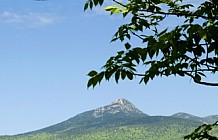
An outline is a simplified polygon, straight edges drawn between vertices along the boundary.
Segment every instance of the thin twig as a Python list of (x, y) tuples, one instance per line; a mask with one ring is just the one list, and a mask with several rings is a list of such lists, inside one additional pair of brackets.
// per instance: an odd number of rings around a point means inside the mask
[(141, 39), (142, 40), (144, 40), (144, 38), (143, 38), (134, 32), (132, 31), (130, 31), (133, 35)]
[[(207, 20), (211, 19), (214, 20), (218, 20), (218, 17), (209, 17), (211, 18), (207, 17), (208, 16), (194, 14), (190, 12), (191, 13), (183, 13), (177, 12), (179, 13), (175, 12), (168, 12), (158, 11), (158, 12), (146, 10), (145, 9), (141, 9), (140, 11), (140, 9), (137, 11), (146, 12), (157, 14), (166, 15), (182, 16), (189, 17), (194, 16), (192, 17), (202, 18)], [(113, 0), (114, 2), (124, 7), (128, 8), (128, 7), (120, 2), (119, 2), (115, 0)]]

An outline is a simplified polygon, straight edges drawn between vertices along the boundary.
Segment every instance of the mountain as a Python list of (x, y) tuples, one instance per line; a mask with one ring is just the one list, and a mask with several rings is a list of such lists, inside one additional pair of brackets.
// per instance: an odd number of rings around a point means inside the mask
[(179, 113), (173, 114), (172, 117), (180, 118), (189, 120), (197, 122), (205, 123), (206, 124), (210, 124), (215, 122), (218, 121), (218, 115), (213, 115), (205, 117), (200, 117), (196, 116), (186, 113), (181, 112)]
[(148, 116), (138, 109), (131, 103), (128, 101), (124, 99), (119, 99), (106, 106), (102, 107), (82, 113), (75, 116), (65, 121), (49, 127), (36, 131), (32, 132), (35, 133), (41, 132), (56, 133), (69, 133), (73, 134), (81, 132), (93, 130), (101, 128), (109, 128), (117, 126), (125, 125), (130, 124), (135, 124), (138, 119), (139, 121), (139, 118), (143, 118)]
[(122, 98), (123, 99), (119, 99), (113, 102), (109, 105), (102, 107), (101, 107), (97, 109), (92, 111), (95, 118), (103, 117), (108, 116), (115, 116), (119, 114), (119, 115), (126, 116), (141, 116), (139, 117), (144, 116), (149, 116), (145, 114), (134, 106), (133, 104), (126, 100)]
[(218, 121), (218, 115), (211, 115), (203, 118), (205, 119), (207, 123), (213, 123), (217, 121)]
[(4, 136), (0, 137), (0, 140), (124, 140), (128, 139), (141, 140), (141, 139), (152, 140), (158, 139), (159, 140), (168, 140), (183, 139), (183, 137), (191, 132), (198, 126), (206, 120), (216, 120), (218, 116), (210, 116), (202, 118), (192, 115), (185, 113), (178, 113), (171, 116), (150, 116), (137, 109), (133, 104), (128, 101), (124, 99), (118, 99), (110, 104), (102, 107), (79, 114), (67, 120), (57, 124), (35, 131), (27, 133), (17, 135), (13, 136)]
[(172, 117), (180, 118), (189, 120), (197, 122), (206, 123), (208, 123), (204, 121), (207, 121), (203, 118), (199, 117), (186, 113), (184, 113), (180, 112), (180, 113), (173, 114)]

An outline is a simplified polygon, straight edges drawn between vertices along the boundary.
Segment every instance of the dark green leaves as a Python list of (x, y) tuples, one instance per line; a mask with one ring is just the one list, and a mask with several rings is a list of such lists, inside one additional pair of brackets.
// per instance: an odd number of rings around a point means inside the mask
[[(168, 76), (173, 75), (182, 77), (187, 76), (191, 78), (195, 83), (213, 86), (218, 86), (218, 83), (202, 82), (202, 79), (206, 78), (207, 75), (218, 72), (218, 6), (212, 1), (204, 1), (199, 7), (193, 8), (193, 3), (184, 4), (181, 0), (170, 1), (172, 0), (150, 0), (146, 1), (142, 0), (136, 0), (126, 1), (126, 3), (120, 3), (119, 1), (113, 0), (114, 5), (110, 5), (105, 8), (106, 11), (111, 13), (111, 15), (116, 14), (121, 14), (122, 17), (127, 19), (130, 22), (120, 25), (111, 42), (119, 41), (123, 43), (124, 49), (120, 51), (114, 56), (109, 58), (105, 65), (102, 68), (101, 72), (92, 71), (87, 75), (91, 78), (88, 82), (88, 87), (94, 87), (104, 79), (107, 80), (114, 78), (117, 84), (121, 80), (127, 79), (132, 80), (137, 76), (141, 79), (140, 83), (144, 83), (146, 84), (151, 80), (159, 76)], [(105, 2), (102, 0), (88, 0), (84, 6), (84, 10), (91, 9), (95, 6), (101, 5)], [(181, 23), (177, 25), (172, 25), (171, 22), (172, 19), (181, 21)], [(171, 27), (163, 29), (162, 24), (167, 23), (164, 27), (169, 25)], [(137, 41), (139, 42), (139, 46), (133, 46)], [(174, 17), (169, 20), (167, 20), (170, 16)]]
[(89, 2), (86, 2), (84, 6), (84, 11), (88, 9), (89, 5)]
[(201, 76), (197, 74), (194, 76), (194, 81), (197, 83), (201, 82)]
[(89, 8), (92, 9), (93, 7), (94, 6), (101, 5), (99, 6), (103, 5), (104, 1), (105, 0), (89, 0), (85, 3), (84, 7), (84, 11), (85, 11)]
[(94, 71), (90, 71), (88, 74), (88, 76), (92, 77), (96, 75), (97, 73), (97, 72), (93, 70)]
[(100, 83), (104, 77), (105, 73), (104, 72), (98, 73), (96, 71), (93, 71), (89, 72), (88, 76), (91, 77), (88, 82), (87, 87), (91, 87), (92, 85), (93, 89), (97, 84), (97, 83), (101, 84)]
[(185, 140), (218, 140), (218, 138), (217, 137), (212, 135), (211, 133), (212, 129), (216, 129), (218, 125), (218, 122), (213, 123), (215, 124), (204, 124), (195, 129), (194, 132), (191, 133), (191, 134), (184, 137)]

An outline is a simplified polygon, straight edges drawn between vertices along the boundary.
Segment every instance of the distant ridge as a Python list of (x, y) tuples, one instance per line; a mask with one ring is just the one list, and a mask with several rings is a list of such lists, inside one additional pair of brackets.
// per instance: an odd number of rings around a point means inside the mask
[(181, 113), (177, 113), (171, 116), (174, 117), (185, 119), (199, 122), (206, 123), (204, 119), (200, 117), (197, 117), (197, 116), (186, 113), (180, 112)]
[(207, 123), (213, 123), (217, 121), (218, 121), (218, 115), (211, 115), (203, 118), (205, 119)]
[(218, 115), (213, 115), (205, 117), (200, 117), (190, 114), (181, 112), (179, 113), (173, 114), (172, 117), (180, 118), (194, 121), (208, 124), (210, 123), (214, 123), (214, 122), (218, 121)]

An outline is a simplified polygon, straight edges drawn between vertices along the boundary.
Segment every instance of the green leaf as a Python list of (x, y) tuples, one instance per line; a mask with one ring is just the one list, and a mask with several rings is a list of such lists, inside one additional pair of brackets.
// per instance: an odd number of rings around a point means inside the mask
[(207, 52), (208, 50), (208, 54), (209, 53), (213, 52), (215, 50), (216, 46), (215, 42), (212, 42), (208, 48)]
[(185, 76), (184, 72), (180, 71), (178, 71), (178, 74), (183, 77)]
[(156, 52), (152, 49), (151, 48), (148, 52), (150, 58), (152, 59), (155, 53)]
[(196, 74), (194, 78), (194, 81), (198, 83), (201, 81), (201, 76), (197, 74)]
[(87, 1), (84, 6), (84, 10), (85, 12), (88, 8), (89, 4)]
[(99, 0), (100, 7), (104, 2), (104, 0)]
[(171, 67), (167, 68), (164, 72), (166, 73), (163, 73), (167, 76), (169, 76), (171, 73)]
[(163, 36), (161, 35), (165, 34), (168, 29), (163, 30), (160, 34), (159, 32), (158, 36)]
[(102, 73), (98, 74), (97, 78), (98, 76), (98, 79), (99, 85), (102, 80), (104, 76), (104, 72), (100, 72)]
[(110, 41), (112, 42), (114, 42), (119, 38), (115, 37)]
[(127, 42), (125, 45), (125, 47), (127, 50), (131, 48), (131, 45)]
[(97, 77), (93, 77), (93, 81), (92, 83), (93, 89), (97, 84), (98, 82), (98, 78)]
[(92, 86), (93, 84), (93, 78), (92, 78), (90, 79), (89, 80), (87, 86), (88, 88)]
[(98, 3), (98, 0), (93, 0), (94, 2), (95, 7)]
[(129, 11), (127, 10), (125, 11), (123, 11), (123, 17), (126, 17), (128, 15)]
[(129, 80), (133, 80), (133, 73), (132, 73), (128, 71), (127, 72), (127, 76)]
[(182, 63), (181, 66), (181, 68), (188, 68), (189, 64), (187, 63)]
[(146, 75), (143, 79), (144, 83), (147, 84), (149, 80), (149, 76)]
[(105, 11), (113, 11), (111, 10), (116, 9), (116, 6), (107, 6), (105, 9)]
[(105, 71), (105, 79), (108, 80), (110, 79), (114, 72), (115, 71), (110, 70), (112, 71)]
[(118, 83), (120, 76), (120, 71), (117, 71), (115, 74), (115, 79), (116, 83)]
[(90, 9), (94, 8), (93, 7), (93, 2), (91, 0), (89, 4)]
[(126, 71), (123, 70), (121, 73), (121, 77), (123, 81), (126, 77), (126, 73), (127, 75)]
[(92, 77), (98, 74), (97, 73), (97, 72), (93, 70), (94, 71), (90, 71), (88, 74), (88, 76)]
[(204, 77), (206, 77), (206, 75), (204, 73), (200, 72), (198, 72), (198, 74)]
[(130, 34), (126, 34), (126, 36), (130, 41), (131, 37)]

